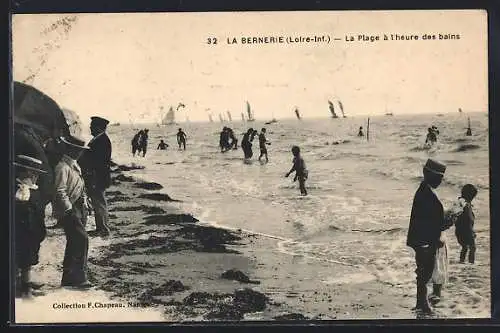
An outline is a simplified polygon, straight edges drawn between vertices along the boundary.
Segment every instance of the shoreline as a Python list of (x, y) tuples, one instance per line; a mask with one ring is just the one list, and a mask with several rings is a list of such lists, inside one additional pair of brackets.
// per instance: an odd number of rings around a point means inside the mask
[[(30, 304), (46, 309), (43, 316), (36, 316), (47, 321), (33, 320), (29, 322), (107, 322), (126, 321), (179, 322), (202, 321), (352, 319), (410, 319), (416, 317), (412, 311), (414, 296), (412, 292), (389, 284), (355, 266), (334, 260), (322, 260), (304, 255), (296, 255), (278, 247), (288, 239), (200, 221), (188, 212), (182, 203), (165, 193), (162, 185), (150, 182), (143, 177), (129, 176), (128, 171), (143, 168), (133, 165), (114, 165), (112, 174), (113, 184), (107, 191), (112, 236), (108, 239), (90, 238), (89, 263), (89, 278), (97, 288), (82, 292), (68, 291), (57, 287), (65, 240), (62, 230), (51, 229), (42, 245), (41, 264), (34, 267), (34, 279), (48, 284), (47, 295), (35, 298)], [(74, 299), (109, 304), (109, 308), (92, 305), (92, 311), (70, 311), (80, 316), (66, 315), (70, 309), (49, 309), (54, 302), (70, 304)], [(27, 301), (16, 299), (16, 309), (24, 314), (32, 313)], [(460, 318), (460, 307), (455, 307), (456, 315), (442, 313), (444, 318)], [(445, 297), (451, 297), (451, 290), (458, 286), (446, 287)], [(481, 299), (471, 288), (469, 298)], [(89, 217), (88, 230), (93, 230), (93, 217)], [(16, 320), (20, 322), (22, 318), (18, 315)], [(319, 279), (331, 275), (330, 279)], [(52, 261), (47, 260), (52, 255)]]

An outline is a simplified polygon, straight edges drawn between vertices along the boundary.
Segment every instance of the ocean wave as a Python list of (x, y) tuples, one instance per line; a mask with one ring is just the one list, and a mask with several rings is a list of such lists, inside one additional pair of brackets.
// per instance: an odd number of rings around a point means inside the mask
[(431, 150), (434, 146), (433, 145), (429, 145), (421, 144), (422, 145), (418, 145), (409, 149), (410, 151), (415, 152), (423, 151), (427, 151)]
[(481, 146), (474, 144), (465, 144), (461, 145), (452, 151), (455, 152), (463, 152), (471, 150), (475, 150), (481, 148)]
[(455, 160), (442, 160), (443, 163), (447, 165), (465, 165), (465, 163), (461, 161)]
[(407, 230), (407, 228), (399, 227), (393, 227), (395, 228), (383, 229), (350, 229), (349, 231), (353, 232), (370, 233), (386, 233), (391, 234), (401, 232), (406, 232)]

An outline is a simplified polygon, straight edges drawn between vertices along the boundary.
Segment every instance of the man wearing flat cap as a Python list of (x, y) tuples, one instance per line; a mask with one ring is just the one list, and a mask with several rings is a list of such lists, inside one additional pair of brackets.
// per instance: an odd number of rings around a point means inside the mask
[(110, 140), (106, 133), (106, 129), (109, 121), (100, 117), (91, 117), (91, 121), (90, 128), (93, 138), (88, 144), (90, 149), (85, 155), (85, 162), (87, 175), (86, 180), (88, 193), (94, 209), (96, 226), (95, 235), (100, 236), (107, 236), (111, 233), (108, 224), (108, 212), (107, 203), (105, 197), (105, 191), (111, 184), (110, 167), (112, 148)]
[(39, 263), (39, 253), (40, 245), (45, 237), (45, 229), (44, 220), (39, 218), (36, 204), (38, 192), (38, 187), (37, 183), (40, 174), (47, 174), (47, 171), (42, 169), (42, 161), (27, 155), (17, 155), (14, 162), (16, 182), (15, 193), (15, 256), (16, 278), (16, 295), (23, 297), (40, 296), (44, 294), (33, 290), (41, 286), (35, 287), (35, 283), (31, 281), (31, 267)]
[(66, 238), (66, 244), (63, 265), (63, 275), (61, 281), (61, 286), (81, 289), (86, 289), (92, 286), (87, 280), (88, 236), (85, 228), (87, 217), (85, 185), (80, 167), (77, 162), (78, 158), (82, 155), (83, 151), (87, 149), (83, 140), (73, 137), (61, 137), (59, 145), (60, 149), (63, 154), (61, 159), (55, 168), (55, 192), (54, 207), (56, 211), (56, 215), (63, 227)]
[(421, 311), (425, 314), (430, 314), (432, 311), (429, 305), (427, 295), (427, 284), (432, 276), (437, 249), (441, 246), (441, 232), (451, 226), (445, 223), (443, 207), (439, 199), (436, 195), (434, 191), (441, 183), (446, 169), (445, 165), (431, 159), (428, 159), (423, 169), (423, 174), (424, 178), (416, 192), (414, 197), (407, 238), (407, 245), (415, 250), (416, 261), (417, 299), (415, 310)]

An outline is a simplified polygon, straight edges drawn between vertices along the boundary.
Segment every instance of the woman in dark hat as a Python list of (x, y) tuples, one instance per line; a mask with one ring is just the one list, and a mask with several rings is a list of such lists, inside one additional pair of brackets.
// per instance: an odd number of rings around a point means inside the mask
[(84, 150), (89, 149), (85, 145), (84, 141), (73, 137), (63, 138), (60, 141), (60, 145), (63, 155), (55, 169), (55, 197), (54, 204), (57, 214), (58, 219), (62, 223), (66, 237), (66, 245), (63, 264), (63, 274), (61, 282), (62, 286), (84, 289), (91, 287), (87, 279), (88, 236), (85, 228), (87, 217), (85, 185), (81, 170), (77, 162)]
[(427, 314), (432, 312), (428, 302), (427, 289), (427, 284), (431, 277), (434, 269), (436, 251), (442, 245), (440, 240), (441, 236), (441, 231), (445, 230), (452, 225), (445, 223), (443, 207), (439, 199), (436, 195), (434, 191), (441, 183), (446, 169), (445, 165), (431, 159), (428, 159), (423, 169), (423, 174), (424, 178), (415, 194), (412, 207), (408, 233), (407, 238), (407, 245), (415, 250), (416, 261), (417, 299), (415, 309)]
[(15, 255), (16, 277), (16, 295), (24, 297), (37, 296), (43, 293), (33, 291), (34, 287), (38, 288), (39, 286), (31, 281), (31, 267), (38, 264), (40, 244), (45, 237), (45, 228), (44, 221), (39, 219), (35, 216), (37, 196), (39, 195), (37, 183), (39, 174), (48, 172), (42, 169), (42, 161), (26, 155), (17, 155), (14, 161), (16, 181), (15, 204)]

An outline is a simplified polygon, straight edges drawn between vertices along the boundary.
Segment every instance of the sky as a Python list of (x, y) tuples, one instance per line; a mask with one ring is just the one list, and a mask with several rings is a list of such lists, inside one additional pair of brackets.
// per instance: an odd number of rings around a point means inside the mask
[[(390, 111), (395, 114), (456, 112), (461, 107), (465, 112), (486, 111), (488, 107), (487, 56), (487, 13), (479, 10), (449, 11), (351, 11), (287, 12), (177, 13), (79, 14), (74, 15), (48, 14), (12, 15), (13, 79), (31, 84), (53, 98), (59, 105), (76, 111), (84, 123), (90, 116), (98, 115), (121, 123), (158, 122), (169, 107), (183, 103), (186, 107), (177, 111), (177, 120), (206, 121), (210, 112), (217, 121), (219, 113), (231, 112), (234, 118), (239, 120), (248, 100), (257, 120), (294, 117), (293, 111), (296, 106), (304, 117), (329, 117), (327, 100), (341, 100), (347, 116), (383, 114)], [(241, 37), (276, 36), (312, 36), (330, 36), (330, 43), (260, 44), (241, 44)], [(383, 36), (393, 34), (418, 35), (420, 40), (358, 41), (358, 34)], [(459, 39), (439, 40), (439, 34), (459, 34)], [(435, 34), (437, 40), (422, 40), (422, 34)], [(207, 44), (207, 38), (217, 38), (217, 45)], [(227, 44), (234, 36), (239, 44)], [(355, 41), (345, 41), (354, 35)]]

